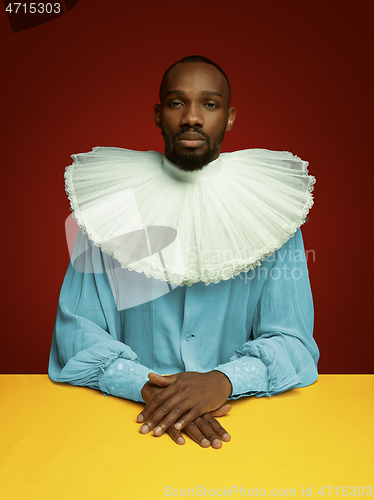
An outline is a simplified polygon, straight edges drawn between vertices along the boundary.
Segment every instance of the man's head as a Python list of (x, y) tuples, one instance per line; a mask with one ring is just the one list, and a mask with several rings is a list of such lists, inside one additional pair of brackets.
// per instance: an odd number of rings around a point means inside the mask
[(232, 128), (235, 119), (236, 109), (230, 106), (231, 92), (227, 77), (220, 67), (208, 59), (201, 56), (188, 56), (172, 65), (165, 73), (160, 86), (160, 104), (154, 105), (154, 111), (156, 126), (161, 129), (165, 144), (165, 156), (184, 170), (197, 170), (218, 157), (225, 132)]

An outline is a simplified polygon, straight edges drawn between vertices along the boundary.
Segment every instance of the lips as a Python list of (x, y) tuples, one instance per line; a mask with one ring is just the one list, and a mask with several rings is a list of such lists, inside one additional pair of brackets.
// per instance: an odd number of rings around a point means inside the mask
[(178, 140), (201, 140), (205, 141), (204, 137), (197, 133), (194, 133), (190, 132), (192, 133), (185, 133), (181, 134), (178, 138)]
[(178, 138), (178, 142), (182, 145), (186, 147), (198, 147), (202, 145), (206, 142), (204, 137), (199, 134), (195, 133), (183, 133), (185, 134), (181, 134)]

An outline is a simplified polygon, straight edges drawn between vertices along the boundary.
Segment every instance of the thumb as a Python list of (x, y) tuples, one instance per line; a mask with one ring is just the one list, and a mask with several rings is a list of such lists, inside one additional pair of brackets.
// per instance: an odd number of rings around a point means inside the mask
[(172, 384), (176, 379), (176, 375), (174, 375), (162, 376), (154, 373), (150, 373), (149, 372), (148, 377), (150, 381), (151, 382), (159, 387), (166, 387)]
[(233, 407), (229, 404), (226, 404), (215, 410), (210, 412), (210, 414), (214, 417), (218, 417), (226, 415), (232, 408)]

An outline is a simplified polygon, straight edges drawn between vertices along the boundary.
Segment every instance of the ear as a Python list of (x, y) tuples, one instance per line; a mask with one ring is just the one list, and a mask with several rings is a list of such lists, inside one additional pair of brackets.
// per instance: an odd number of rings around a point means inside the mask
[(160, 104), (155, 104), (154, 107), (154, 113), (155, 123), (157, 128), (161, 128), (161, 117), (160, 119), (161, 109)]
[(228, 116), (226, 128), (226, 129), (224, 130), (229, 131), (232, 129), (236, 116), (236, 108), (234, 107), (230, 107), (228, 111)]

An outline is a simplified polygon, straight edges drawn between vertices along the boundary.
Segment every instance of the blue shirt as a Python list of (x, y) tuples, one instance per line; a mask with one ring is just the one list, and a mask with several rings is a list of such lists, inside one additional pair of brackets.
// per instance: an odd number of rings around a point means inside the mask
[[(233, 387), (231, 398), (247, 395), (270, 396), (295, 387), (307, 386), (317, 379), (318, 348), (313, 338), (313, 305), (301, 232), (298, 228), (293, 237), (258, 267), (231, 279), (209, 284), (200, 282), (190, 286), (177, 287), (157, 298), (122, 310), (118, 310), (104, 262), (109, 257), (87, 239), (83, 268), (75, 270), (70, 261), (61, 291), (51, 349), (48, 375), (54, 381), (92, 387), (114, 395), (142, 401), (141, 390), (150, 371), (166, 374), (188, 371), (206, 372), (217, 369), (228, 375)], [(135, 271), (127, 271), (129, 281)], [(87, 238), (79, 231), (78, 238)]]

